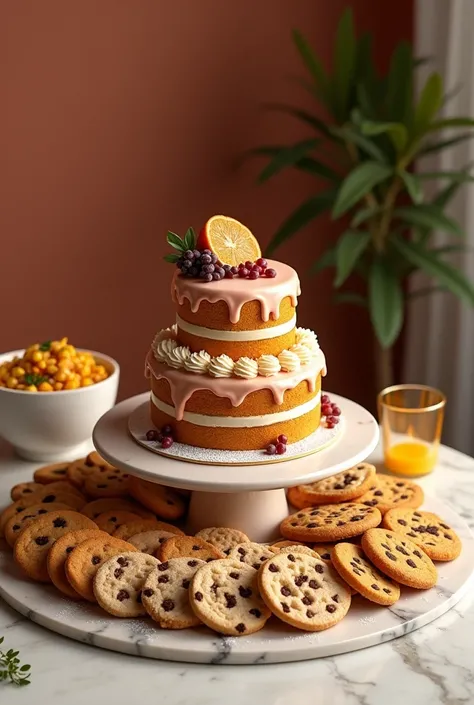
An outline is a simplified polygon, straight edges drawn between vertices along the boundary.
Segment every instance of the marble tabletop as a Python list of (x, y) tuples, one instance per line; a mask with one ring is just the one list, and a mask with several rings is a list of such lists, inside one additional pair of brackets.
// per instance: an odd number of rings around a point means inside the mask
[[(183, 664), (144, 659), (91, 647), (50, 632), (22, 617), (0, 599), (0, 635), (5, 636), (5, 647), (20, 650), (22, 659), (32, 665), (32, 683), (24, 689), (0, 683), (0, 704), (5, 705), (69, 705), (96, 704), (131, 705), (138, 701), (163, 705), (270, 705), (401, 705), (470, 705), (474, 703), (474, 594), (468, 594), (449, 612), (434, 622), (406, 636), (374, 647), (343, 655), (299, 663), (261, 666), (220, 666)], [(420, 481), (426, 492), (438, 496), (455, 508), (474, 530), (474, 459), (442, 446), (439, 464), (434, 473)], [(16, 482), (29, 478), (35, 465), (17, 460), (5, 445), (0, 445), (0, 482), (11, 486), (13, 474)], [(380, 451), (376, 450), (371, 458), (377, 463), (380, 459)]]

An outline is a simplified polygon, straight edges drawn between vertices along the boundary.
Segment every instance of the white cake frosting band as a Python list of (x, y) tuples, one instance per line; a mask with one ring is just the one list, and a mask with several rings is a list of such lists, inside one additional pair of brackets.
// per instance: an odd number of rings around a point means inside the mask
[[(184, 411), (183, 420), (196, 425), (200, 426), (222, 428), (246, 428), (261, 427), (298, 418), (311, 411), (320, 403), (321, 392), (318, 392), (313, 398), (303, 404), (284, 411), (257, 416), (224, 417), (220, 416), (213, 416)], [(172, 417), (175, 417), (175, 408), (161, 400), (152, 392), (151, 397), (152, 402), (158, 409)]]
[(198, 326), (187, 322), (177, 315), (176, 320), (177, 326), (186, 333), (213, 340), (234, 342), (257, 341), (275, 338), (290, 332), (296, 327), (296, 313), (290, 320), (282, 324), (261, 329), (245, 330), (240, 331), (230, 330), (219, 330)]

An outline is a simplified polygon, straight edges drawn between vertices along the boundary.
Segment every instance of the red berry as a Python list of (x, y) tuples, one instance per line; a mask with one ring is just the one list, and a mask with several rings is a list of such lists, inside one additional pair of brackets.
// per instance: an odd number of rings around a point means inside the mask
[(226, 270), (225, 273), (225, 278), (232, 279), (234, 278), (234, 275), (231, 270)]
[(276, 446), (273, 444), (269, 444), (266, 449), (267, 454), (270, 455), (274, 455), (276, 452)]
[(245, 267), (245, 264), (241, 262), (240, 264), (239, 262), (238, 269), (241, 269)]
[(172, 434), (172, 428), (170, 425), (166, 425), (162, 427), (161, 431), (164, 437), (165, 436), (171, 436)]
[(323, 394), (321, 398), (322, 405), (323, 404), (327, 404), (331, 403), (330, 400), (329, 396), (327, 394)]
[(245, 278), (248, 276), (249, 272), (245, 267), (241, 268), (239, 270), (238, 276), (241, 278)]
[(161, 435), (157, 430), (153, 429), (146, 432), (146, 439), (149, 441), (160, 441), (161, 439)]
[(332, 422), (327, 421), (326, 424), (326, 428), (332, 429), (333, 427), (334, 429), (335, 424)]
[(283, 434), (282, 434), (278, 436), (277, 441), (279, 443), (286, 445), (288, 442), (287, 436)]
[(282, 443), (277, 443), (276, 448), (276, 453), (279, 455), (286, 453), (286, 445)]
[(276, 277), (276, 270), (272, 268), (270, 268), (265, 270), (265, 276), (268, 278), (272, 278)]
[(325, 416), (331, 415), (332, 413), (332, 407), (331, 405), (327, 403), (323, 403), (321, 406), (321, 413)]
[(335, 416), (329, 415), (326, 420), (334, 425), (338, 423), (339, 423), (339, 418), (336, 416)]
[(164, 436), (161, 443), (162, 448), (168, 449), (173, 443), (173, 438), (170, 436)]
[(239, 268), (235, 266), (232, 266), (230, 272), (231, 270), (232, 274), (237, 275), (239, 270)]
[(249, 279), (254, 280), (256, 280), (260, 276), (258, 271), (252, 270), (249, 274)]
[(254, 263), (250, 261), (246, 261), (245, 263), (245, 267), (250, 270), (252, 267)]
[(258, 258), (256, 262), (257, 265), (264, 269), (266, 269), (268, 265), (266, 259), (262, 258)]
[(341, 413), (341, 409), (338, 406), (333, 404), (332, 407), (332, 415), (335, 416), (340, 416), (342, 412)]

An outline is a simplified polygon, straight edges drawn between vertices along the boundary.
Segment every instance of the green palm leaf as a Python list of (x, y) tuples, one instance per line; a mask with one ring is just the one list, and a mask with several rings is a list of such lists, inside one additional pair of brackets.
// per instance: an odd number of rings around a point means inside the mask
[(339, 218), (359, 201), (365, 195), (370, 191), (378, 184), (388, 179), (393, 173), (390, 167), (374, 161), (367, 161), (360, 164), (353, 169), (343, 182), (338, 192), (335, 204), (333, 210), (333, 218)]
[(329, 208), (334, 201), (335, 191), (332, 189), (322, 192), (310, 198), (298, 207), (287, 219), (282, 225), (272, 239), (266, 250), (267, 255), (269, 255), (286, 240), (292, 236)]

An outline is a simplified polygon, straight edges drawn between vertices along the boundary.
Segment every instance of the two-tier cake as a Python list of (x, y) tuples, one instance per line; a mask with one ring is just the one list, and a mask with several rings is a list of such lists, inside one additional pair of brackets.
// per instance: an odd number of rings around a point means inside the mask
[[(291, 444), (312, 434), (319, 426), (321, 414), (321, 376), (326, 373), (325, 358), (312, 331), (296, 327), (296, 309), (300, 288), (299, 277), (293, 268), (280, 262), (258, 258), (237, 265), (223, 261), (222, 250), (216, 254), (207, 248), (182, 251), (172, 282), (171, 295), (176, 308), (176, 324), (156, 335), (146, 361), (146, 370), (151, 382), (151, 419), (158, 429), (171, 426), (174, 441), (204, 448), (227, 450), (263, 450), (283, 434)], [(185, 265), (186, 253), (193, 252), (193, 270)]]

